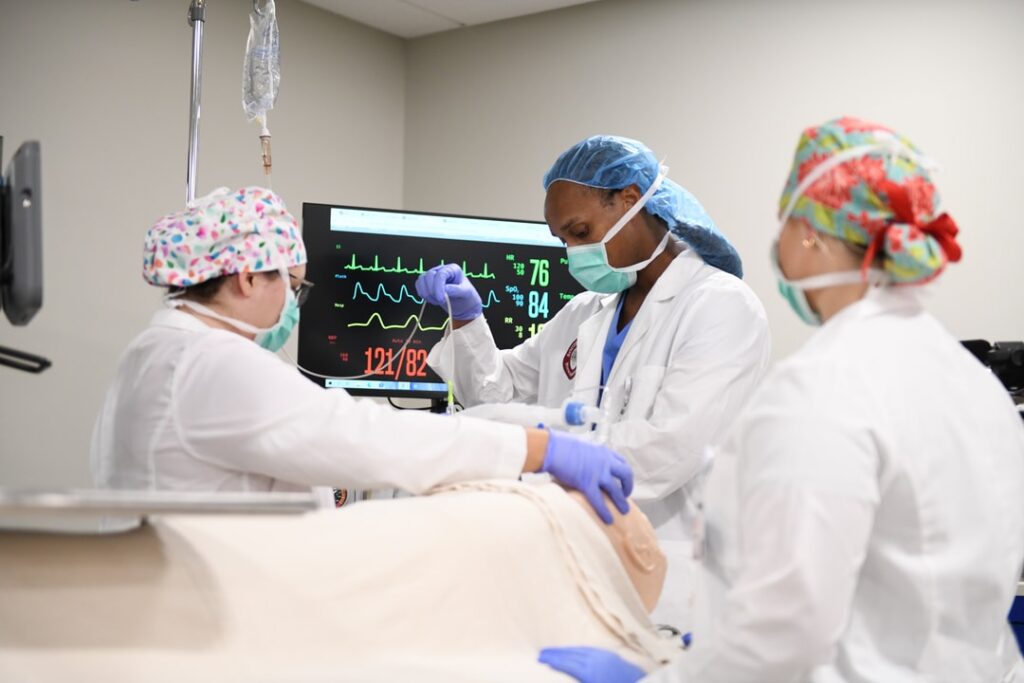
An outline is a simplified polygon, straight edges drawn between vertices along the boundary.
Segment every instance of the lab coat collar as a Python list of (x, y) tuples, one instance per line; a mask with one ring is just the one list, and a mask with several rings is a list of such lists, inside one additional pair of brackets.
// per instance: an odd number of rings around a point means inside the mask
[(863, 298), (840, 311), (824, 324), (823, 328), (835, 328), (845, 324), (850, 321), (859, 320), (874, 317), (878, 315), (896, 313), (913, 314), (923, 310), (922, 297), (927, 293), (921, 287), (909, 286), (900, 287), (886, 286), (870, 287)]
[[(685, 283), (691, 279), (704, 264), (703, 260), (689, 248), (683, 246), (683, 251), (676, 256), (658, 279), (648, 295), (647, 299), (659, 301), (669, 300), (675, 297), (683, 287)], [(620, 294), (616, 293), (602, 296), (598, 304), (601, 310), (617, 304)]]
[[(691, 250), (684, 246), (683, 251), (676, 256), (658, 279), (648, 295), (647, 300), (663, 301), (672, 299), (681, 291), (686, 282), (690, 280), (704, 264), (703, 260)], [(604, 295), (598, 303), (601, 310), (617, 304), (620, 293)]]
[(901, 287), (883, 286), (870, 288), (862, 299), (844, 308), (828, 320), (809, 337), (799, 353), (808, 352), (814, 349), (827, 348), (838, 339), (842, 338), (848, 332), (849, 326), (857, 326), (864, 321), (881, 316), (912, 316), (922, 313), (924, 309), (921, 299), (922, 293), (919, 287)]
[(634, 319), (612, 367), (610, 375), (606, 379), (606, 384), (611, 387), (622, 373), (628, 371), (621, 368), (629, 368), (633, 366), (629, 357), (640, 348), (640, 344), (648, 333), (654, 321), (660, 318), (660, 308), (663, 300), (650, 300), (650, 294)]
[(600, 309), (588, 318), (580, 325), (577, 336), (577, 352), (578, 364), (574, 392), (574, 400), (582, 401), (588, 405), (596, 405), (601, 374), (603, 344), (614, 315), (615, 307), (609, 304), (616, 302), (619, 295), (615, 294), (601, 298)]
[[(659, 308), (663, 303), (673, 300), (703, 265), (703, 261), (692, 250), (686, 249), (675, 257), (655, 284), (633, 322), (606, 383), (611, 386), (621, 372), (623, 367), (631, 367), (630, 356), (635, 352), (655, 321), (659, 319)], [(614, 318), (615, 305), (621, 295), (613, 294), (600, 299), (600, 310), (581, 325), (578, 337), (578, 356), (581, 360), (577, 385), (583, 389), (577, 400), (596, 402), (597, 386), (600, 381), (601, 364), (604, 342)]]
[(684, 248), (684, 251), (677, 255), (658, 279), (648, 295), (648, 300), (663, 301), (673, 299), (704, 265), (704, 261), (691, 249)]
[(602, 296), (599, 301), (599, 310), (603, 310), (610, 306), (614, 306), (617, 304), (618, 300), (621, 295), (620, 293), (615, 293)]
[(653, 286), (639, 312), (634, 320), (612, 369), (610, 377), (606, 378), (609, 385), (623, 372), (622, 368), (632, 366), (629, 356), (637, 350), (654, 323), (660, 319), (660, 309), (662, 305), (673, 300), (685, 287), (703, 265), (704, 261), (692, 251), (687, 249), (675, 257)]

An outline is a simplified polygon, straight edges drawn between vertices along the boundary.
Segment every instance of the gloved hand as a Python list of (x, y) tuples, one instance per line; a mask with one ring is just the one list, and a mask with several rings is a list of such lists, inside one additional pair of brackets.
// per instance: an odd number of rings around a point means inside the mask
[(610, 651), (589, 647), (566, 647), (562, 648), (548, 648), (541, 651), (538, 661), (560, 672), (570, 675), (582, 683), (635, 683), (646, 676), (644, 671)]
[(415, 284), (415, 288), (419, 296), (430, 303), (442, 307), (447, 313), (447, 306), (444, 295), (447, 293), (451, 306), (453, 320), (472, 320), (481, 315), (483, 310), (481, 298), (460, 267), (455, 264), (444, 264), (433, 268), (420, 275)]
[(613, 520), (602, 495), (602, 491), (608, 495), (622, 514), (626, 514), (629, 509), (627, 498), (633, 489), (633, 473), (627, 462), (619, 455), (605, 446), (580, 439), (567, 433), (549, 430), (549, 439), (541, 471), (549, 473), (562, 483), (582, 492), (599, 517), (607, 524), (611, 524)]

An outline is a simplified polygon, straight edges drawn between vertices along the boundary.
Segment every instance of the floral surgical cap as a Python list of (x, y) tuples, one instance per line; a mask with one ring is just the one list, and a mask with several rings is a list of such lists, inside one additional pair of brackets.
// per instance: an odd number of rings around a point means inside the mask
[(300, 265), (307, 260), (297, 221), (287, 210), (281, 198), (269, 190), (258, 187), (247, 187), (234, 191), (223, 188), (197, 200), (193, 206), (163, 217), (147, 231), (144, 245), (143, 276), (149, 284), (161, 286), (188, 287), (223, 276), (237, 273), (270, 271)]
[[(590, 137), (571, 147), (558, 158), (544, 177), (543, 184), (546, 191), (555, 181), (563, 180), (598, 189), (622, 189), (635, 184), (642, 193), (646, 192), (659, 174), (660, 164), (650, 149), (640, 142), (624, 137), (600, 135)], [(742, 262), (735, 248), (718, 229), (705, 210), (694, 196), (671, 179), (665, 178), (643, 209), (664, 220), (670, 231), (689, 245), (706, 263), (738, 277), (742, 277)]]
[[(805, 130), (800, 138), (791, 170), (780, 200), (780, 215), (799, 219), (814, 229), (867, 249), (863, 265), (865, 272), (879, 253), (883, 256), (884, 268), (894, 284), (921, 284), (936, 278), (949, 262), (957, 262), (961, 256), (961, 249), (955, 238), (959, 230), (950, 215), (939, 211), (939, 196), (932, 181), (927, 161), (909, 141), (886, 127), (846, 116)], [(795, 190), (816, 167), (840, 153), (851, 155), (812, 181), (792, 205)], [(792, 203), (791, 213), (784, 214)]]

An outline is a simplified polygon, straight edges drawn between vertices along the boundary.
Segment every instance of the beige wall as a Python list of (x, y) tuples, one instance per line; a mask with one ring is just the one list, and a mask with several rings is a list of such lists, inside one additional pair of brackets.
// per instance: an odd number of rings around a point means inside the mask
[(932, 308), (960, 338), (1024, 339), (1024, 296), (1020, 295), (1024, 232), (1019, 203), (1024, 182), (1024, 80), (1024, 2), (981, 0), (606, 0), (570, 9), (413, 40), (408, 53), (405, 207), (536, 218), (542, 215), (541, 175), (562, 149), (593, 133), (616, 133), (645, 140), (672, 167), (671, 176), (694, 192), (744, 256), (748, 281), (764, 301), (772, 324), (776, 359), (793, 351), (809, 334), (776, 293), (767, 254), (776, 229), (776, 204), (801, 128), (846, 113), (883, 121), (899, 129), (943, 165), (938, 182), (948, 208), (961, 225), (965, 260), (949, 272), (930, 299)]
[[(184, 204), (191, 32), (185, 20), (188, 0), (46, 0), (42, 1), (0, 0), (0, 134), (5, 136), (5, 158), (26, 138), (42, 142), (44, 196), (45, 306), (28, 328), (15, 328), (0, 320), (0, 343), (50, 356), (55, 366), (36, 377), (0, 367), (0, 484), (23, 486), (89, 485), (88, 446), (93, 420), (118, 357), (129, 340), (143, 328), (158, 304), (158, 294), (139, 277), (143, 231), (159, 216)], [(274, 186), (298, 213), (303, 201), (335, 201), (392, 207), (401, 204), (404, 112), (403, 42), (294, 0), (277, 0), (283, 67), (281, 95), (270, 119), (274, 148)], [(207, 14), (198, 191), (262, 182), (256, 129), (246, 122), (241, 107), (241, 67), (247, 33), (249, 0), (211, 0)]]
[[(951, 271), (932, 297), (932, 307), (959, 337), (1024, 339), (1024, 298), (1017, 293), (1024, 234), (1016, 201), (1024, 184), (1024, 91), (1019, 80), (1024, 57), (1024, 3), (1013, 0), (920, 0), (849, 2), (841, 0), (612, 0), (404, 42), (293, 0), (278, 0), (284, 68), (281, 98), (270, 120), (274, 135), (275, 185), (297, 213), (305, 200), (532, 218), (541, 217), (541, 174), (563, 148), (596, 131), (640, 137), (668, 160), (674, 177), (695, 192), (745, 256), (749, 282), (767, 304), (778, 357), (792, 351), (808, 334), (777, 297), (765, 255), (774, 232), (775, 202), (801, 127), (845, 112), (882, 120), (904, 131), (945, 168), (938, 180), (949, 207), (964, 229), (965, 262)], [(188, 0), (0, 0), (0, 126), (8, 155), (26, 138), (43, 144), (46, 306), (27, 329), (0, 322), (0, 343), (49, 355), (56, 365), (39, 377), (0, 368), (0, 484), (26, 486), (88, 485), (87, 451), (94, 416), (120, 352), (158, 306), (157, 294), (139, 276), (141, 235), (154, 218), (183, 204), (191, 34), (184, 20)], [(240, 75), (249, 0), (212, 0), (208, 12), (199, 189), (261, 182), (254, 128), (245, 122), (240, 105)]]

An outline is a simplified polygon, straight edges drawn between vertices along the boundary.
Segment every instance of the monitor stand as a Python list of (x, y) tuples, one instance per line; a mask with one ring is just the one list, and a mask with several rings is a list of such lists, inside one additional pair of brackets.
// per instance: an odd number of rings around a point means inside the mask
[(0, 366), (5, 366), (32, 373), (40, 373), (52, 365), (51, 361), (40, 356), (11, 348), (0, 346)]

